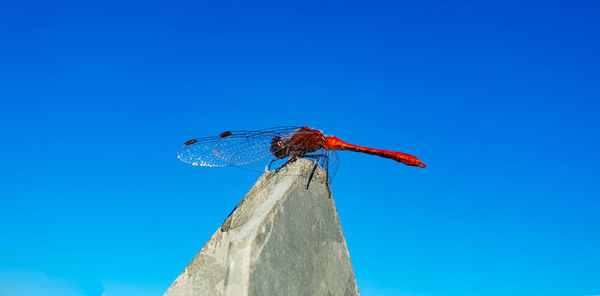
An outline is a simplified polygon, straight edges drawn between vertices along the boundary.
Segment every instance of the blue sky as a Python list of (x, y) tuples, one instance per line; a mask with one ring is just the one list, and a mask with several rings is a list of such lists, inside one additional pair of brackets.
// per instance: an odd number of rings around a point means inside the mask
[(185, 3), (146, 1), (1, 1), (0, 6), (0, 117), (2, 129), (0, 148), (0, 295), (161, 295), (260, 176), (244, 170), (199, 168), (185, 165), (175, 158), (176, 148), (189, 138), (216, 135), (225, 130), (256, 129), (287, 125), (308, 125), (352, 143), (415, 154), (429, 166), (425, 170), (409, 167), (386, 159), (350, 152), (340, 152), (340, 166), (332, 188), (362, 295), (449, 296), (492, 295), (600, 295), (599, 144), (600, 51), (598, 5), (593, 1), (503, 1), (499, 3), (427, 1), (309, 2), (224, 1)]

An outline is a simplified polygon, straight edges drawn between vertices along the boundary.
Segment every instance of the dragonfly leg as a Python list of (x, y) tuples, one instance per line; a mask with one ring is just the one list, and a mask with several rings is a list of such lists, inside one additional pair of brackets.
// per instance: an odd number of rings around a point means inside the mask
[[(279, 167), (275, 169), (275, 171), (279, 171), (280, 169), (284, 167), (290, 163), (291, 163), (297, 160), (298, 158), (295, 156), (291, 156), (284, 164)], [(270, 171), (270, 168), (273, 162), (277, 161), (278, 160), (286, 158), (284, 157), (282, 158), (277, 158), (272, 160), (269, 165), (268, 168)]]
[(318, 158), (315, 159), (315, 163), (314, 165), (311, 173), (308, 180), (306, 187), (307, 191), (309, 188), (309, 186), (316, 170), (318, 166)]
[(329, 156), (326, 154), (315, 154), (311, 155), (306, 155), (302, 157), (309, 158), (314, 158), (315, 160), (315, 166), (314, 166), (309, 178), (308, 177), (308, 182), (306, 185), (306, 189), (309, 189), (308, 188), (317, 168), (319, 164), (319, 160), (324, 156), (327, 161), (325, 161), (325, 171), (327, 174), (325, 180), (327, 187), (327, 193), (329, 194), (329, 198), (331, 198), (331, 186), (329, 182)]
[(297, 159), (297, 157), (295, 156), (291, 156), (287, 161), (286, 163), (281, 166), (282, 167), (283, 167), (289, 164), (290, 163), (292, 163), (296, 161)]
[(280, 159), (278, 158), (276, 158), (272, 160), (269, 164), (267, 168), (268, 171), (271, 171), (271, 167), (272, 163)]
[[(287, 162), (275, 170), (279, 170), (280, 168), (285, 166), (289, 163), (293, 162), (298, 158), (294, 157), (290, 157)], [(285, 158), (285, 157), (281, 158), (276, 158), (272, 160), (269, 164), (267, 168), (270, 172), (271, 169), (271, 165), (276, 161)]]
[[(302, 157), (307, 158), (314, 158), (315, 160), (315, 164), (311, 173), (308, 180), (307, 186), (306, 187), (308, 191), (309, 187), (309, 186), (316, 171), (316, 169), (319, 163), (320, 158), (322, 157), (326, 158), (327, 161), (325, 162), (326, 168), (324, 168), (326, 172), (328, 174), (329, 157), (325, 154), (315, 154), (311, 155), (305, 155)], [(329, 184), (329, 179), (327, 174), (326, 178), (328, 192), (330, 199), (332, 195), (331, 190)]]
[(329, 158), (327, 154), (322, 155), (326, 158), (326, 167), (325, 169), (327, 174), (326, 177), (326, 186), (328, 190), (329, 199), (330, 198), (332, 198), (332, 196), (329, 179)]

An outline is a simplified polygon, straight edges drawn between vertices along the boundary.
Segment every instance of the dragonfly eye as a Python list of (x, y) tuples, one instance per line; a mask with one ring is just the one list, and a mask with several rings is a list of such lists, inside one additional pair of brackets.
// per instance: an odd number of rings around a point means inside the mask
[(284, 157), (285, 153), (284, 149), (285, 143), (285, 142), (280, 136), (276, 136), (272, 138), (271, 143), (270, 151), (275, 157), (280, 158)]

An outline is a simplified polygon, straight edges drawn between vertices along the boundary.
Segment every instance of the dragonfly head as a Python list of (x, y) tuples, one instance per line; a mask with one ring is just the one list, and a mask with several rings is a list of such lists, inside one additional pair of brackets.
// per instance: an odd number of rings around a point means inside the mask
[(271, 143), (270, 152), (277, 158), (283, 158), (287, 156), (285, 147), (286, 142), (280, 136), (276, 136), (272, 138)]

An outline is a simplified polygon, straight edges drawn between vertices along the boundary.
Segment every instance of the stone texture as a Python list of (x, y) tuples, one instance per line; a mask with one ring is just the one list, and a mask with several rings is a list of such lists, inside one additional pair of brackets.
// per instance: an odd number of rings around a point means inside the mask
[(313, 164), (310, 160), (300, 159), (275, 172), (265, 173), (256, 183), (236, 208), (169, 288), (164, 295), (215, 295), (238, 296), (247, 295), (258, 296), (281, 295), (359, 295), (347, 248), (333, 199), (329, 194), (326, 177), (322, 169), (318, 168), (308, 190), (306, 186)]

